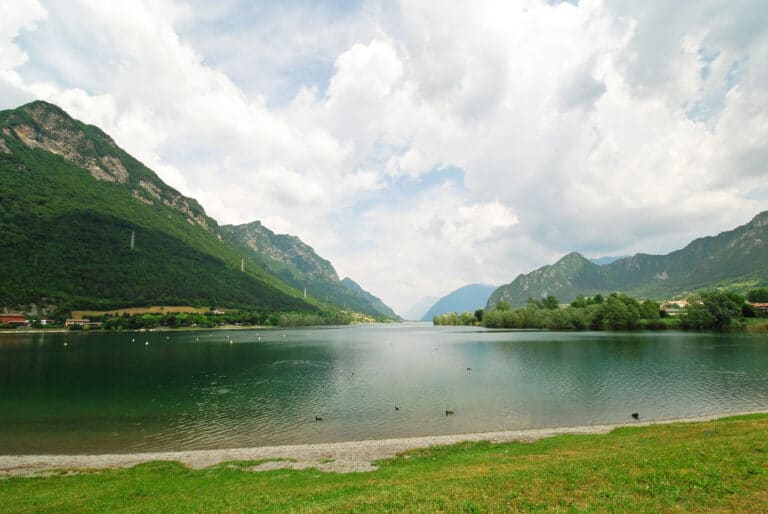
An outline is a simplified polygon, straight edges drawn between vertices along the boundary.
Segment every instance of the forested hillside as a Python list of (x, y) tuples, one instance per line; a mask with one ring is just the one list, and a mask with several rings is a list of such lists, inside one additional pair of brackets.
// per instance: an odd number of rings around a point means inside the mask
[[(0, 268), (0, 307), (13, 308), (34, 305), (61, 308), (186, 303), (198, 305), (239, 306), (268, 310), (316, 311), (318, 307), (304, 301), (299, 293), (265, 271), (252, 256), (222, 241), (218, 225), (197, 203), (164, 184), (155, 173), (122, 150), (103, 131), (75, 120), (56, 106), (40, 101), (0, 113), (0, 254), (3, 264)], [(248, 264), (241, 273), (241, 258)]]
[(576, 252), (567, 255), (554, 264), (545, 266), (527, 274), (522, 274), (509, 284), (499, 287), (490, 297), (487, 307), (492, 308), (502, 300), (514, 307), (526, 304), (528, 298), (538, 299), (552, 294), (564, 302), (570, 302), (579, 295), (589, 296), (619, 291), (641, 298), (662, 298), (685, 292), (722, 287), (744, 290), (768, 284), (768, 210), (754, 217), (749, 223), (718, 235), (696, 239), (684, 248), (665, 255), (640, 254), (619, 259), (610, 264), (599, 266)]

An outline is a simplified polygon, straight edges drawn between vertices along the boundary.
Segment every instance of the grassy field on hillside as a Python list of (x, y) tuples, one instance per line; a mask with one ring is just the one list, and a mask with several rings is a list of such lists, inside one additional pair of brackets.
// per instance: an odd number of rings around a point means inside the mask
[(0, 481), (0, 504), (4, 512), (105, 512), (109, 511), (134, 512), (348, 511), (485, 512), (549, 511), (563, 512), (602, 511), (629, 512), (768, 512), (768, 415), (750, 415), (705, 422), (619, 428), (608, 435), (560, 436), (531, 443), (471, 443), (423, 449), (380, 463), (380, 468), (373, 473), (337, 474), (314, 470), (250, 472), (253, 462), (229, 463), (200, 470), (190, 470), (177, 463), (152, 462), (127, 469), (94, 471), (34, 478), (7, 478)]
[[(211, 312), (210, 308), (202, 308), (190, 306), (153, 306), (145, 307), (131, 307), (109, 310), (73, 310), (71, 313), (73, 319), (79, 319), (90, 316), (122, 316), (125, 314), (130, 315), (150, 313), (155, 314), (180, 313), (206, 314)], [(222, 311), (229, 311), (232, 309), (219, 309)]]

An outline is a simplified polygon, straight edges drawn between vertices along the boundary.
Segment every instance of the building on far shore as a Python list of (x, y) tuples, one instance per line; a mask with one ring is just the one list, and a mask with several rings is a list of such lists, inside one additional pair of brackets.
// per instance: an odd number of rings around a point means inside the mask
[(88, 319), (67, 319), (64, 324), (65, 327), (75, 326), (75, 325), (83, 327), (87, 326), (92, 327), (97, 327), (103, 324), (100, 322), (95, 322)]
[(15, 313), (6, 313), (4, 314), (0, 314), (0, 324), (14, 325), (21, 326), (26, 326), (29, 322), (23, 314)]
[(768, 313), (768, 303), (758, 302), (747, 302), (747, 304), (751, 306), (757, 310), (761, 311), (765, 313)]
[(689, 304), (688, 300), (669, 300), (662, 302), (660, 309), (666, 312), (667, 315), (672, 317), (679, 316)]

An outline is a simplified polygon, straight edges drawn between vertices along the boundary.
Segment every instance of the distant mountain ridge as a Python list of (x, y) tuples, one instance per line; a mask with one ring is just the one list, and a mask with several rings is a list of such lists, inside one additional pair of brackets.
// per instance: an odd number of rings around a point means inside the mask
[(349, 295), (330, 264), (297, 238), (276, 235), (255, 221), (252, 242), (238, 240), (233, 229), (220, 227), (197, 202), (167, 185), (150, 169), (116, 145), (113, 139), (100, 129), (74, 119), (57, 106), (38, 100), (15, 109), (0, 111), (0, 260), (0, 307), (36, 306), (46, 308), (108, 308), (156, 304), (164, 305), (183, 304), (240, 307), (267, 311), (286, 310), (311, 312), (329, 308), (377, 310), (353, 294), (357, 301), (336, 304), (331, 294), (304, 297), (302, 284), (290, 283), (279, 276), (282, 269), (265, 268), (265, 261), (301, 270), (303, 279), (336, 282), (335, 287)]
[(434, 304), (440, 298), (436, 297), (428, 296), (421, 299), (416, 303), (410, 307), (407, 311), (403, 313), (403, 318), (412, 321), (421, 320), (426, 313)]
[(562, 302), (570, 302), (578, 295), (590, 296), (599, 293), (619, 291), (642, 298), (659, 298), (675, 294), (707, 288), (744, 285), (756, 286), (768, 283), (768, 210), (755, 216), (749, 223), (718, 235), (696, 239), (682, 249), (663, 255), (636, 254), (602, 266), (598, 265), (576, 252), (568, 254), (552, 265), (545, 266), (526, 274), (521, 274), (510, 283), (497, 288), (488, 300), (487, 308), (492, 308), (502, 300), (513, 306), (523, 306), (529, 298), (539, 298), (550, 294), (554, 295)]
[(361, 286), (351, 279), (346, 277), (340, 282), (356, 297), (361, 298), (373, 306), (376, 311), (381, 315), (389, 319), (398, 320), (401, 318), (390, 308), (386, 305), (379, 298), (364, 290)]
[(454, 312), (460, 313), (469, 311), (472, 312), (479, 308), (483, 308), (496, 287), (482, 284), (471, 284), (455, 290), (438, 300), (422, 317), (421, 321), (432, 321), (434, 316)]
[(258, 221), (250, 223), (236, 226), (226, 225), (221, 227), (224, 238), (233, 244), (252, 251), (254, 257), (266, 270), (300, 291), (306, 290), (311, 295), (321, 300), (343, 308), (381, 318), (398, 319), (397, 315), (378, 298), (366, 291), (351, 279), (339, 280), (336, 270), (330, 262), (316, 254), (313, 248), (306, 244), (297, 237), (285, 234), (276, 234)]
[(591, 258), (590, 261), (596, 264), (601, 266), (611, 264), (616, 261), (623, 258), (630, 257), (625, 255), (623, 256), (606, 256), (595, 258)]

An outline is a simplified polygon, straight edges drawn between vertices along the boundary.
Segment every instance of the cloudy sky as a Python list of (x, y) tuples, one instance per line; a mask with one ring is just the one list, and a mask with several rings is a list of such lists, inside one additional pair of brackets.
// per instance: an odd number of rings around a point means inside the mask
[(567, 2), (537, 0), (421, 1), (205, 1), (0, 0), (0, 108), (12, 108), (35, 98), (52, 101), (80, 120), (97, 125), (179, 191), (195, 198), (222, 224), (261, 220), (273, 230), (298, 235), (338, 268), (402, 313), (424, 296), (438, 296), (471, 282), (501, 284), (576, 249), (589, 257), (673, 251), (696, 237), (735, 227), (768, 207), (768, 3), (764, 0), (643, 0), (587, 0)]

